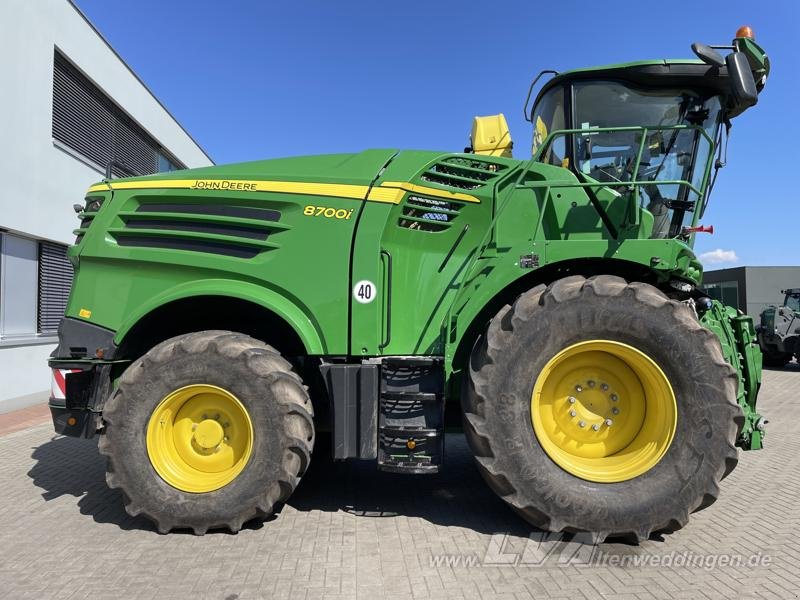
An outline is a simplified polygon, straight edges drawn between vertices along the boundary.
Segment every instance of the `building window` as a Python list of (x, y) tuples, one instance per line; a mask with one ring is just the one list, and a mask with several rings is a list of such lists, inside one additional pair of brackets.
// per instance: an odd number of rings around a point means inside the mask
[(0, 234), (0, 340), (12, 342), (42, 336), (54, 336), (64, 314), (73, 276), (72, 267), (66, 257), (66, 246), (49, 242), (41, 242), (13, 234)]
[(724, 304), (742, 309), (739, 305), (738, 281), (727, 281), (723, 282), (706, 284), (705, 289), (706, 293), (712, 298), (718, 300)]
[(34, 336), (37, 331), (37, 266), (38, 250), (36, 241), (10, 234), (2, 234), (0, 273), (0, 336), (11, 339)]
[(183, 167), (178, 166), (175, 161), (166, 155), (162, 152), (159, 152), (157, 157), (158, 161), (157, 168), (158, 172), (166, 172), (175, 171), (180, 169)]
[(116, 176), (144, 175), (166, 170), (174, 170), (186, 167), (166, 154), (164, 149), (139, 125), (132, 119), (107, 95), (81, 72), (62, 54), (56, 49), (54, 55), (52, 134), (55, 140), (104, 169), (110, 164), (112, 174)]

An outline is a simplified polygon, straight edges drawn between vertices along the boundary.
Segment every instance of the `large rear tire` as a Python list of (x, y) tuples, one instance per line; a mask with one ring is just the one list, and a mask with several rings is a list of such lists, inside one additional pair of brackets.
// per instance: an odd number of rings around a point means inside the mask
[(737, 465), (735, 443), (743, 417), (736, 400), (737, 376), (724, 358), (716, 336), (702, 326), (688, 305), (671, 300), (654, 287), (611, 276), (570, 277), (528, 291), (498, 313), (474, 348), (462, 400), (466, 434), (481, 473), (492, 489), (534, 526), (551, 531), (589, 532), (596, 543), (611, 535), (647, 539), (653, 532), (679, 529), (687, 523), (690, 513), (712, 504), (719, 492), (719, 481)]
[(126, 511), (133, 516), (141, 514), (154, 521), (162, 534), (174, 528), (188, 528), (201, 535), (209, 529), (224, 527), (236, 532), (250, 519), (267, 516), (292, 493), (308, 465), (314, 441), (311, 403), (302, 382), (278, 352), (259, 341), (242, 334), (223, 331), (207, 331), (175, 337), (160, 344), (130, 365), (103, 411), (105, 431), (99, 442), (100, 452), (108, 457), (107, 484), (124, 492)]

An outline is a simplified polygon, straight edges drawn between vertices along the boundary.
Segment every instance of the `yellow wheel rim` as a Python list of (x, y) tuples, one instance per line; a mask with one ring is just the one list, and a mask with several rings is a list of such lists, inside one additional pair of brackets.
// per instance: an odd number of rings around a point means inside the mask
[(545, 365), (534, 385), (531, 402), (531, 412), (534, 432), (540, 444), (550, 458), (564, 470), (584, 480), (607, 483), (620, 482), (639, 476), (655, 466), (665, 454), (673, 440), (677, 421), (677, 407), (673, 390), (666, 376), (655, 362), (636, 348), (615, 341), (593, 340), (571, 345), (560, 352)]
[(252, 423), (247, 410), (235, 396), (226, 390), (212, 385), (196, 384), (177, 389), (162, 400), (151, 415), (146, 432), (146, 445), (150, 462), (160, 477), (170, 485), (182, 491), (197, 493), (209, 492), (223, 487), (235, 479), (243, 470), (251, 456), (254, 436)]

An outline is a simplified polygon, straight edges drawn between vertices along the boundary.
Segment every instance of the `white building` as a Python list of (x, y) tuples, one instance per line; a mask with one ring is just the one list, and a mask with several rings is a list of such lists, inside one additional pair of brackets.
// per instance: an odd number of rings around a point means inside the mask
[(110, 161), (118, 163), (111, 169), (116, 176), (213, 165), (209, 157), (134, 73), (72, 2), (65, 0), (4, 0), (0, 1), (0, 195), (0, 413), (46, 400), (51, 375), (45, 361), (55, 346), (57, 326), (65, 306), (72, 274), (65, 252), (79, 223), (72, 205), (82, 203), (88, 186), (104, 177)]

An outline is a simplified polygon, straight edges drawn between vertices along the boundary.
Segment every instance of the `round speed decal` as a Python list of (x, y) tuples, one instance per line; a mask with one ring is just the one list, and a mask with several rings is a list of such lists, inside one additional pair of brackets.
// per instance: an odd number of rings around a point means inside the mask
[(353, 296), (356, 301), (363, 304), (371, 303), (375, 298), (376, 292), (376, 288), (373, 282), (366, 280), (361, 280), (354, 285), (353, 292)]

